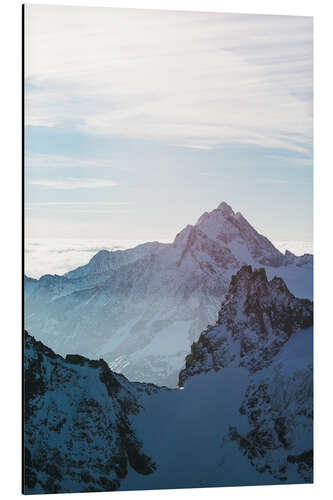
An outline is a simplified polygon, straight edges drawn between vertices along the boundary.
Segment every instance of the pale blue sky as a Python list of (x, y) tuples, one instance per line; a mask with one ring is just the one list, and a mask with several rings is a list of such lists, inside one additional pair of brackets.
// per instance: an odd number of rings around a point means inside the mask
[(26, 6), (26, 217), (27, 237), (82, 237), (87, 238), (170, 239), (188, 223), (194, 223), (201, 213), (213, 209), (223, 200), (242, 213), (260, 231), (274, 240), (312, 240), (312, 19), (299, 17), (212, 14), (91, 8)]

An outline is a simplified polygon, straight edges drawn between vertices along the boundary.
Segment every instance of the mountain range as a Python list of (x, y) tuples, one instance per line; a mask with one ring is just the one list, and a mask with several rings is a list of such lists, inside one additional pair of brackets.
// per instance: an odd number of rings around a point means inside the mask
[(232, 277), (243, 265), (263, 267), (269, 278), (276, 276), (284, 280), (291, 293), (301, 298), (312, 299), (312, 279), (313, 257), (309, 253), (299, 257), (289, 252), (282, 254), (268, 239), (257, 232), (239, 212), (235, 213), (227, 203), (223, 202), (210, 213), (204, 213), (194, 225), (187, 225), (170, 244), (154, 242), (142, 244), (132, 249), (113, 251), (99, 251), (87, 264), (63, 275), (46, 275), (37, 280), (25, 276), (25, 328), (45, 344), (61, 355), (74, 353), (91, 358), (102, 357), (112, 369), (123, 374), (131, 380), (175, 387), (192, 343), (208, 325), (216, 322), (221, 304), (225, 297)]
[(313, 401), (312, 344), (313, 304), (309, 299), (295, 297), (282, 278), (269, 279), (264, 268), (254, 269), (246, 264), (233, 275), (215, 322), (206, 328), (192, 344), (179, 375), (179, 387), (172, 389), (145, 383), (131, 382), (124, 376), (113, 371), (103, 359), (92, 360), (76, 354), (61, 356), (27, 333), (25, 337), (25, 401), (24, 408), (25, 466), (24, 493), (43, 493), (124, 490), (292, 483), (313, 482)]

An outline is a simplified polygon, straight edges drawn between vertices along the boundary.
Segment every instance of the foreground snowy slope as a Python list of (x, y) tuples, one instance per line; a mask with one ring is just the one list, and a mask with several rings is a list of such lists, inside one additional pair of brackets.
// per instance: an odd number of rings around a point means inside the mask
[[(283, 282), (268, 282), (263, 270), (251, 270), (245, 266), (234, 278), (216, 325), (205, 331), (194, 345), (185, 370), (179, 375), (184, 390), (164, 394), (157, 392), (149, 396), (142, 394), (140, 402), (144, 408), (136, 419), (136, 427), (143, 439), (144, 450), (152, 455), (159, 466), (150, 477), (144, 478), (130, 473), (122, 484), (121, 489), (166, 488), (294, 483), (313, 482), (313, 388), (312, 303), (292, 296)], [(251, 337), (253, 343), (244, 355), (242, 340), (249, 338), (250, 332), (242, 330), (246, 322), (252, 326)], [(225, 357), (226, 345), (221, 339), (221, 329), (229, 336), (227, 349), (232, 356)], [(264, 325), (259, 322), (269, 310), (272, 318)], [(247, 305), (257, 304), (255, 310)]]
[(270, 367), (250, 376), (245, 368), (226, 367), (217, 372), (213, 370), (194, 377), (186, 383), (183, 390), (163, 394), (155, 393), (150, 396), (143, 394), (139, 401), (144, 408), (136, 420), (136, 428), (143, 441), (143, 450), (152, 456), (157, 465), (156, 471), (148, 477), (139, 476), (130, 470), (128, 475), (121, 485), (121, 489), (132, 489), (171, 488), (299, 483), (312, 482), (313, 475), (312, 354), (312, 327), (296, 333), (282, 349)]
[(62, 355), (73, 352), (90, 357), (103, 357), (114, 370), (121, 372), (131, 379), (175, 386), (186, 355), (192, 343), (209, 323), (214, 323), (222, 300), (228, 288), (231, 276), (244, 264), (264, 266), (269, 277), (281, 276), (295, 296), (312, 298), (312, 256), (296, 257), (289, 253), (284, 256), (263, 236), (256, 231), (240, 213), (234, 213), (230, 206), (223, 202), (212, 212), (203, 214), (195, 225), (189, 225), (176, 236), (173, 244), (147, 243), (133, 249), (112, 252), (102, 251), (95, 255), (88, 264), (62, 276), (45, 275), (39, 280), (25, 278), (25, 325), (30, 332)]
[(74, 355), (63, 358), (27, 335), (25, 351), (26, 409), (25, 443), (26, 447), (26, 492), (85, 491), (167, 488), (312, 482), (313, 417), (312, 402), (312, 302), (294, 297), (281, 279), (268, 281), (264, 269), (254, 270), (246, 265), (233, 278), (216, 324), (206, 329), (194, 345), (179, 378), (184, 389), (170, 389), (132, 382), (110, 370), (103, 360), (93, 361)]

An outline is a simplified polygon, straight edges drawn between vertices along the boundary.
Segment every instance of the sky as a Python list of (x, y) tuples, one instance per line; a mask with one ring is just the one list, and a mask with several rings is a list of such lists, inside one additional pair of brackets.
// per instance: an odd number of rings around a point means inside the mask
[(312, 118), (312, 18), (302, 17), (201, 13), (86, 7), (65, 7), (25, 5), (25, 215), (26, 237), (30, 239), (154, 240), (171, 241), (184, 226), (195, 223), (202, 213), (216, 208), (222, 200), (243, 214), (254, 227), (273, 241), (293, 241), (295, 248), (312, 242), (312, 187), (313, 183)]

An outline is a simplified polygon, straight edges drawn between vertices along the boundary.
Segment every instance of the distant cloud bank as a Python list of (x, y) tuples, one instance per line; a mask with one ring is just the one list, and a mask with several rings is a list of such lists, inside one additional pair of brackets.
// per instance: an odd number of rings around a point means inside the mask
[(284, 253), (286, 249), (292, 252), (296, 255), (302, 255), (306, 253), (308, 253), (312, 254), (313, 252), (313, 242), (311, 241), (294, 241), (286, 240), (282, 241), (274, 241), (273, 243), (280, 251)]
[[(45, 274), (63, 274), (82, 265), (87, 264), (90, 259), (100, 250), (121, 250), (134, 247), (146, 241), (139, 240), (123, 240), (101, 239), (71, 239), (67, 238), (61, 239), (33, 238), (25, 241), (25, 275), (35, 278), (38, 278)], [(305, 253), (312, 253), (312, 242), (306, 241), (275, 241), (274, 244), (279, 250), (283, 252), (287, 249), (298, 255)], [(164, 239), (159, 241), (166, 242)]]

